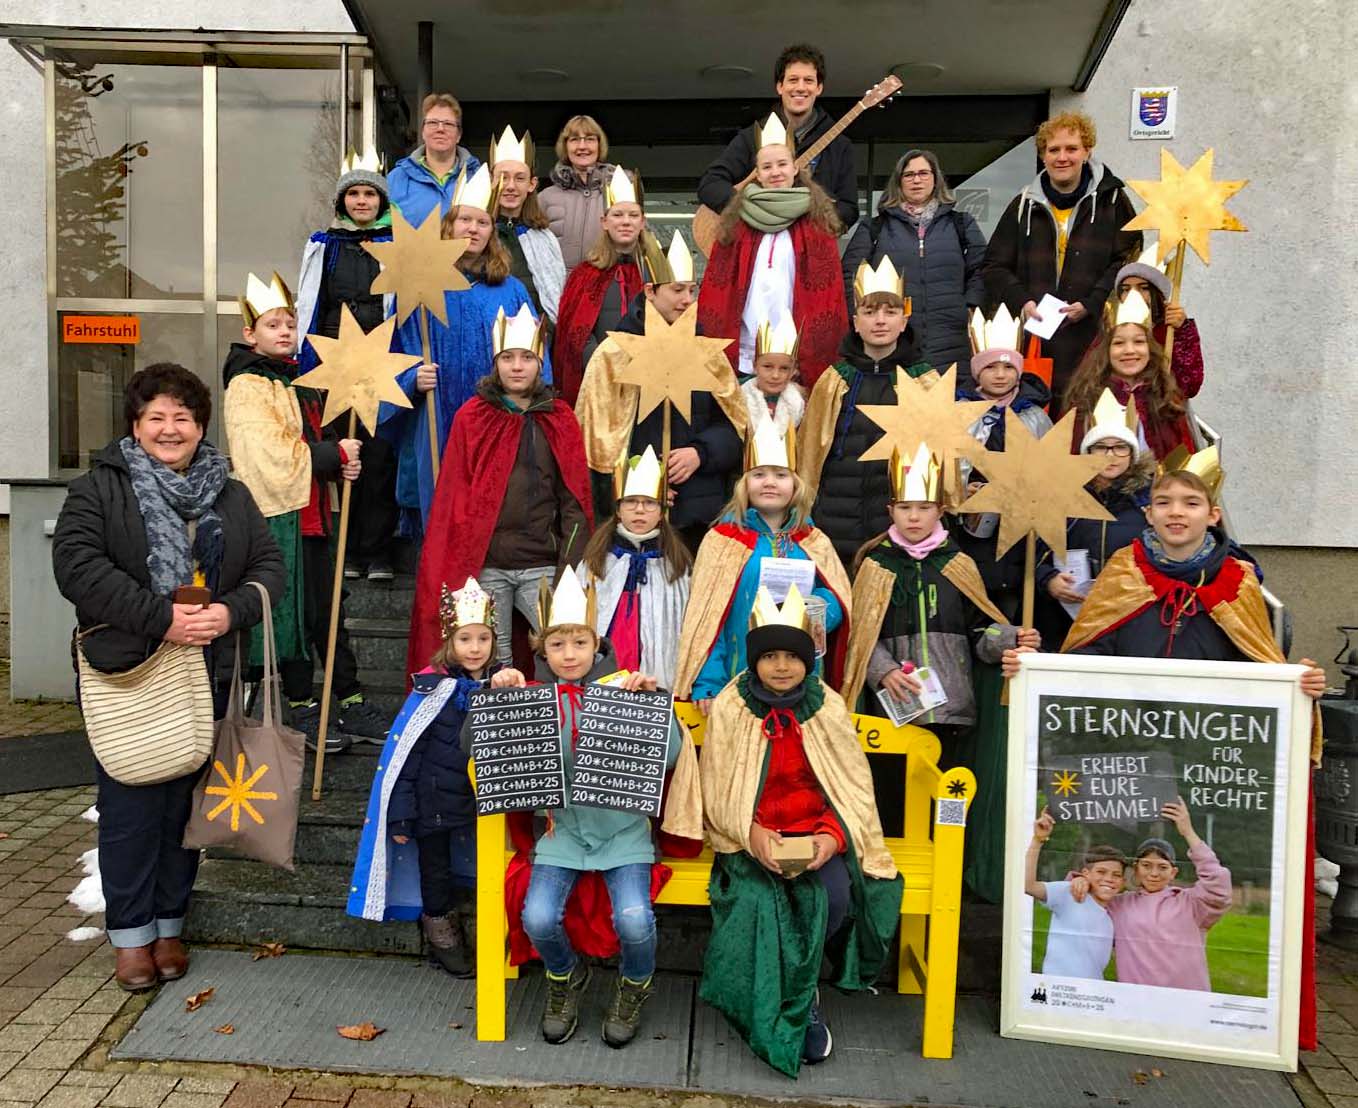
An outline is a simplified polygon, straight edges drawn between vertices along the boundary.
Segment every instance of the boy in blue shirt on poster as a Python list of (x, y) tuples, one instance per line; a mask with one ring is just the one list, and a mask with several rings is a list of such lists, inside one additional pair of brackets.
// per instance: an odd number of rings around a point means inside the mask
[(1121, 852), (1110, 845), (1093, 845), (1086, 851), (1079, 874), (1089, 882), (1089, 895), (1078, 901), (1070, 895), (1071, 881), (1043, 882), (1036, 879), (1038, 855), (1053, 831), (1054, 819), (1045, 808), (1034, 824), (1034, 834), (1026, 855), (1025, 874), (1025, 893), (1045, 903), (1051, 914), (1042, 973), (1049, 976), (1101, 979), (1109, 962), (1114, 936), (1113, 923), (1106, 906), (1123, 890), (1125, 861)]

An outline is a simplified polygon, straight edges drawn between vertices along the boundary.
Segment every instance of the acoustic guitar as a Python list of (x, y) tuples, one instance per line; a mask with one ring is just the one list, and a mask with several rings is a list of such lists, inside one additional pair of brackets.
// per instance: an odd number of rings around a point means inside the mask
[[(901, 79), (894, 75), (889, 75), (870, 89), (846, 114), (809, 147), (797, 157), (795, 165), (799, 173), (841, 134), (865, 111), (884, 102), (897, 92), (902, 86)], [(694, 242), (705, 256), (709, 256), (716, 237), (720, 214), (701, 204), (694, 215), (692, 231)], [(756, 173), (752, 172), (736, 186), (737, 191), (755, 179)]]

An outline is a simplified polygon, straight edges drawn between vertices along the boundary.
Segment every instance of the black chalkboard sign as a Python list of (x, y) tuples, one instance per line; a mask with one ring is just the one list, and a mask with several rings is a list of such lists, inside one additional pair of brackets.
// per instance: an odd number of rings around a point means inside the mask
[(584, 691), (578, 723), (578, 736), (574, 749), (570, 804), (636, 812), (655, 817), (660, 816), (673, 707), (672, 692), (628, 692), (610, 685), (589, 684)]
[(478, 815), (562, 807), (565, 801), (565, 780), (556, 685), (548, 684), (524, 688), (484, 689), (471, 693), (469, 711)]

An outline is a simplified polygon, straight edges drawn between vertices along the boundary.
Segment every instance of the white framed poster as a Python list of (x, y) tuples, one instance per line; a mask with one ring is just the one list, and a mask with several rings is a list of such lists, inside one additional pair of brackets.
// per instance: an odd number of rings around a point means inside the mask
[(1027, 654), (1010, 690), (1002, 1034), (1011, 1037), (1288, 1071), (1296, 1070), (1309, 766), (1311, 702), (1299, 689), (1300, 666), (1047, 654)]
[(1174, 138), (1177, 119), (1178, 86), (1158, 86), (1154, 87), (1136, 87), (1132, 89), (1129, 137), (1133, 140), (1153, 139), (1162, 141)]

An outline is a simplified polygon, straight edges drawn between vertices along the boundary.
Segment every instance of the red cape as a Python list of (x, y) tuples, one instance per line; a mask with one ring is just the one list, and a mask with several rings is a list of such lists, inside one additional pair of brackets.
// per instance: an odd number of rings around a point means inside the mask
[[(798, 363), (801, 382), (809, 389), (826, 368), (836, 361), (838, 348), (849, 328), (840, 258), (835, 238), (811, 225), (804, 216), (789, 227), (794, 253), (796, 274), (793, 295), (793, 319), (799, 332)], [(740, 335), (742, 317), (759, 246), (764, 236), (738, 221), (732, 243), (715, 245), (707, 265), (699, 297), (699, 325), (705, 335)], [(732, 343), (726, 352), (734, 369), (739, 367), (739, 343)]]
[[(475, 396), (456, 412), (445, 449), (426, 527), (426, 536), (419, 563), (408, 650), (407, 672), (417, 672), (426, 666), (441, 642), (438, 609), (441, 586), (446, 582), (453, 589), (461, 588), (467, 577), (481, 572), (518, 450), (523, 418), (534, 419), (546, 437), (567, 489), (577, 499), (592, 529), (593, 521), (589, 476), (581, 431), (570, 407), (558, 398), (549, 410), (516, 414)], [(507, 629), (509, 613), (504, 614), (504, 625)]]
[(625, 317), (631, 301), (643, 286), (642, 275), (635, 264), (623, 262), (602, 271), (585, 261), (571, 271), (560, 298), (552, 357), (554, 381), (561, 397), (573, 408), (581, 386), (585, 367), (583, 354), (585, 345), (594, 330), (608, 287), (616, 281), (621, 287), (622, 310)]

